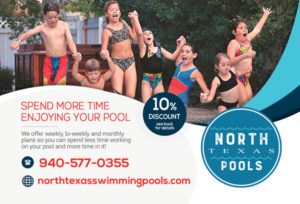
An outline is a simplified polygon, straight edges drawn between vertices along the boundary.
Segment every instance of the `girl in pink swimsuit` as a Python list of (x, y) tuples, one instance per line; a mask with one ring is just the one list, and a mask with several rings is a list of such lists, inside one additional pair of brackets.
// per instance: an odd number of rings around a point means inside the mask
[(250, 101), (253, 96), (252, 90), (249, 81), (249, 77), (251, 76), (252, 68), (252, 60), (256, 53), (252, 48), (251, 42), (261, 31), (268, 17), (272, 11), (268, 9), (263, 8), (263, 15), (252, 31), (248, 34), (248, 29), (246, 23), (242, 19), (238, 19), (234, 24), (234, 28), (232, 32), (235, 37), (229, 44), (227, 48), (227, 55), (229, 56), (231, 65), (234, 69), (236, 74), (238, 83), (239, 105), (241, 106), (245, 105), (249, 101)]

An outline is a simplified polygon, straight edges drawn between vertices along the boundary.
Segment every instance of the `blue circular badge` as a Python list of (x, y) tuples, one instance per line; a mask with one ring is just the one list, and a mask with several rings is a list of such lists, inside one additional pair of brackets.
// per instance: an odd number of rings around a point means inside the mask
[(144, 107), (143, 114), (144, 121), (146, 125), (153, 133), (164, 136), (170, 135), (175, 133), (181, 129), (185, 122), (186, 118), (186, 110), (184, 105), (182, 101), (176, 96), (172, 94), (166, 92), (164, 93), (160, 93), (153, 96), (147, 101)]
[(22, 161), (22, 166), (25, 168), (30, 168), (34, 165), (34, 161), (32, 157), (28, 156), (27, 156), (23, 158)]
[(213, 176), (225, 184), (236, 187), (247, 187), (255, 185), (267, 179), (273, 172), (277, 166), (281, 155), (281, 142), (279, 133), (274, 124), (265, 116), (261, 113), (251, 109), (243, 108), (235, 108), (221, 113), (215, 117), (207, 127), (204, 133), (201, 146), (202, 150), (202, 155), (205, 165)]
[(22, 182), (25, 187), (30, 187), (34, 184), (34, 180), (32, 176), (28, 175), (27, 175), (23, 177)]

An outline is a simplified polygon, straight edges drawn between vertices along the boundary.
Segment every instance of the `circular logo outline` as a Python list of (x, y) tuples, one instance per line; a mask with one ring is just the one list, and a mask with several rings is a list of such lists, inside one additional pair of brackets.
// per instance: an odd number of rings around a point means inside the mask
[[(213, 118), (207, 126), (203, 134), (203, 136), (201, 142), (201, 153), (203, 161), (206, 167), (212, 176), (222, 183), (232, 187), (236, 187), (240, 188), (251, 187), (256, 185), (259, 184), (264, 181), (274, 172), (278, 165), (281, 157), (282, 149), (282, 145), (281, 138), (279, 132), (277, 128), (270, 118), (262, 113), (250, 108), (237, 107), (239, 108), (233, 108), (225, 111), (219, 114), (214, 118)], [(272, 126), (275, 133), (276, 133), (276, 137), (278, 142), (278, 152), (276, 161), (273, 167), (272, 168), (264, 177), (257, 181), (249, 184), (239, 185), (241, 184), (235, 184), (228, 182), (216, 175), (214, 171), (210, 168), (208, 163), (207, 162), (204, 151), (204, 142), (207, 135), (207, 133), (213, 123), (219, 118), (225, 114), (229, 113), (230, 112), (237, 111), (241, 110), (253, 112), (261, 116)]]
[[(183, 103), (181, 99), (177, 96), (171, 93), (167, 92), (161, 92), (151, 96), (145, 104), (143, 110), (143, 120), (146, 127), (153, 133), (160, 136), (166, 137), (171, 136), (180, 131), (183, 127), (186, 122), (187, 112), (186, 108)], [(175, 102), (176, 105), (177, 103), (176, 109), (176, 113), (174, 114), (180, 114), (181, 119), (175, 120), (174, 119), (171, 121), (173, 128), (174, 126), (174, 130), (156, 130), (154, 124), (157, 123), (155, 124), (166, 122), (171, 122), (169, 121), (160, 121), (157, 119), (153, 121), (150, 121), (147, 117), (147, 112), (149, 112), (149, 110), (148, 110), (154, 102), (150, 101), (155, 97), (161, 100), (165, 97), (170, 103), (170, 104)], [(173, 111), (171, 106), (170, 109), (166, 110), (156, 110), (160, 112), (165, 111), (169, 112)], [(170, 113), (159, 113), (162, 114), (172, 114)], [(173, 126), (173, 123), (177, 123), (175, 124)]]

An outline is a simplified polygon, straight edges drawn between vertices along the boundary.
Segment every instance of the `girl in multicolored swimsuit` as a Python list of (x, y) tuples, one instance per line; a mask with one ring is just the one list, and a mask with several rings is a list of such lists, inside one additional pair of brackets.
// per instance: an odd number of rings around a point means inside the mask
[(138, 15), (136, 11), (133, 12), (128, 15), (133, 18), (134, 25), (138, 39), (141, 61), (143, 69), (143, 78), (141, 84), (142, 96), (142, 100), (145, 104), (149, 98), (154, 94), (164, 92), (164, 89), (162, 81), (162, 56), (170, 60), (176, 60), (180, 52), (181, 48), (185, 43), (184, 37), (182, 35), (177, 41), (177, 48), (172, 54), (159, 45), (158, 47), (154, 46), (154, 36), (152, 32), (149, 28), (144, 28), (142, 29), (138, 19)]
[(111, 46), (111, 51), (112, 61), (116, 64), (116, 69), (114, 74), (111, 79), (112, 83), (113, 90), (117, 93), (122, 94), (123, 88), (123, 80), (125, 81), (126, 95), (129, 97), (134, 98), (136, 89), (137, 78), (135, 65), (135, 61), (133, 52), (131, 48), (131, 38), (137, 42), (137, 38), (135, 33), (135, 29), (132, 29), (125, 21), (121, 19), (121, 13), (119, 3), (116, 1), (111, 0), (106, 2), (104, 10), (105, 10), (105, 16), (108, 20), (108, 23), (104, 30), (102, 34), (102, 43), (101, 50), (100, 54), (103, 59), (101, 52), (108, 49), (108, 44), (112, 45)]
[(230, 63), (229, 57), (224, 53), (219, 53), (215, 58), (215, 71), (218, 73), (214, 78), (212, 82), (211, 87), (209, 94), (210, 95), (202, 94), (201, 101), (202, 103), (206, 103), (211, 102), (214, 98), (216, 91), (219, 91), (221, 97), (218, 102), (218, 113), (221, 113), (223, 111), (228, 110), (226, 109), (237, 107), (238, 103), (238, 86), (236, 76), (234, 73), (235, 72), (233, 68), (231, 68)]
[(245, 105), (249, 101), (250, 101), (253, 96), (252, 90), (249, 81), (251, 75), (252, 69), (252, 60), (256, 53), (252, 48), (251, 42), (261, 31), (268, 17), (272, 12), (270, 9), (263, 8), (263, 15), (252, 31), (248, 34), (248, 29), (246, 24), (244, 20), (239, 19), (234, 23), (234, 27), (232, 32), (235, 37), (229, 44), (227, 50), (227, 54), (230, 59), (230, 64), (234, 67), (238, 82), (239, 104), (241, 106)]
[(197, 53), (194, 46), (188, 43), (183, 46), (181, 50), (181, 54), (179, 56), (176, 61), (176, 65), (177, 67), (172, 78), (169, 88), (168, 92), (178, 96), (183, 102), (185, 105), (187, 109), (188, 105), (188, 93), (193, 84), (197, 81), (203, 92), (207, 95), (209, 94), (209, 89), (208, 89), (203, 77), (197, 67), (195, 67), (193, 60), (197, 57)]

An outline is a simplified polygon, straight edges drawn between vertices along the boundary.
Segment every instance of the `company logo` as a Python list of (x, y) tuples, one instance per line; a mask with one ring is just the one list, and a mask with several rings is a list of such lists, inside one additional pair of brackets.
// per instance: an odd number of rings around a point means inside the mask
[(243, 108), (235, 108), (222, 113), (215, 118), (213, 120), (206, 129), (202, 141), (202, 155), (206, 166), (213, 176), (225, 184), (236, 187), (247, 187), (255, 185), (263, 181), (270, 176), (277, 166), (280, 159), (281, 151), (281, 143), (280, 136), (274, 124), (264, 115), (254, 110)]

